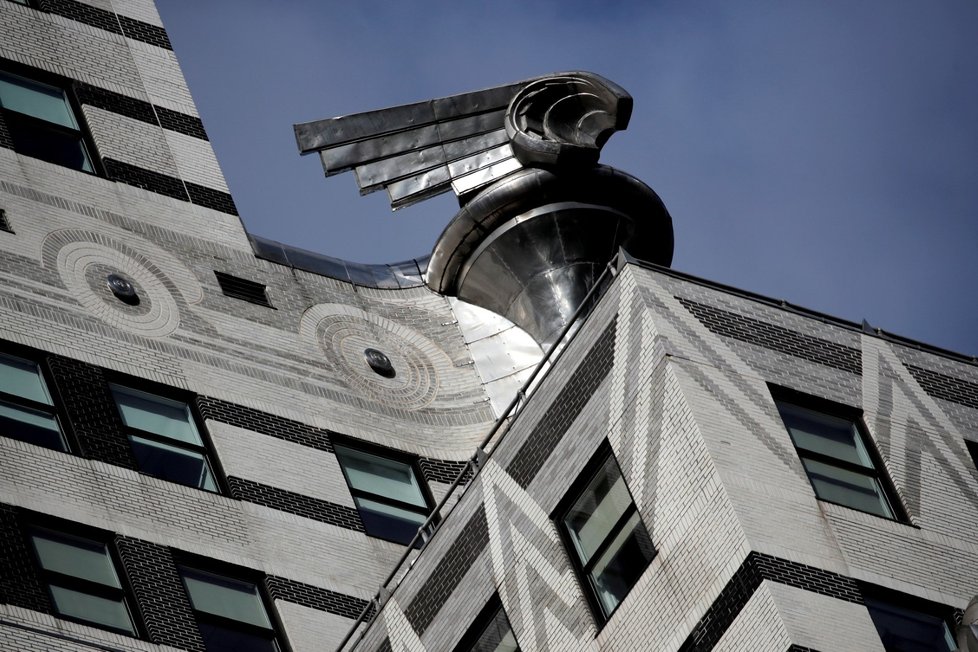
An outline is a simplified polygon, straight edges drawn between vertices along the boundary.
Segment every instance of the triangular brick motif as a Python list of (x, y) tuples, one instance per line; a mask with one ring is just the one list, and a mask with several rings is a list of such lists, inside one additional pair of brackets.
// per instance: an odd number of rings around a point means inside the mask
[[(586, 603), (571, 569), (567, 564), (556, 530), (540, 506), (501, 468), (491, 459), (482, 473), (482, 488), (488, 521), (493, 574), (503, 603), (522, 648), (528, 652), (549, 641), (547, 629), (556, 626), (563, 630), (561, 639), (574, 642), (574, 647), (593, 637), (593, 624), (587, 613)], [(543, 609), (544, 604), (550, 604), (552, 609)]]

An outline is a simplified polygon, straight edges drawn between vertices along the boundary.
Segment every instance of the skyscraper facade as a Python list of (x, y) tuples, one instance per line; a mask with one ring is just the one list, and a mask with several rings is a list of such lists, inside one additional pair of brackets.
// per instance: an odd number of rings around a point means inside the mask
[[(645, 185), (609, 168), (578, 170), (632, 109), (626, 93), (596, 76), (578, 72), (500, 88), (493, 110), (434, 112), (446, 176), (428, 183), (400, 171), (375, 178), (398, 204), (451, 187), (466, 206), (431, 256), (388, 265), (359, 265), (251, 236), (243, 227), (152, 0), (0, 0), (0, 649), (9, 650), (376, 650), (954, 650), (965, 607), (978, 589), (978, 371), (972, 359), (670, 270), (671, 234), (666, 210)], [(346, 158), (354, 141), (395, 142), (404, 128), (387, 112), (381, 128), (341, 142), (329, 121), (296, 132), (327, 166), (388, 171), (387, 158), (420, 148), (403, 143), (377, 160)], [(601, 100), (575, 130), (541, 126), (568, 91)], [(561, 244), (521, 266), (506, 262), (524, 238)], [(468, 129), (446, 145), (444, 121)], [(572, 147), (550, 147), (553, 132)]]

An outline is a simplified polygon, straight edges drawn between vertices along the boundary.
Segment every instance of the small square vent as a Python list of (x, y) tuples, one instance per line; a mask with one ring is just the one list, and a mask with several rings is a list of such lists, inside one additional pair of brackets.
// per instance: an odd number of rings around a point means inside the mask
[(224, 273), (215, 271), (215, 275), (218, 281), (224, 295), (241, 300), (271, 308), (266, 292), (266, 286), (263, 284)]

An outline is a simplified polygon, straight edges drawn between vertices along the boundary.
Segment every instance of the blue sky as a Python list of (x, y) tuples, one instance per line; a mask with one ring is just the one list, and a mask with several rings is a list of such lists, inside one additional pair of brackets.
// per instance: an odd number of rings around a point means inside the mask
[(245, 224), (252, 233), (357, 262), (391, 262), (426, 254), (458, 207), (450, 194), (391, 214), (384, 192), (360, 198), (351, 174), (324, 179), (317, 157), (298, 155), (291, 124), (459, 93), (562, 70), (594, 70), (625, 87), (636, 100), (629, 129), (611, 137), (601, 160), (641, 178), (658, 192), (672, 214), (676, 236), (675, 269), (856, 321), (866, 318), (875, 327), (970, 355), (978, 353), (978, 3), (972, 0), (670, 1), (628, 2), (445, 2), (411, 3), (226, 0), (158, 0), (158, 6)]

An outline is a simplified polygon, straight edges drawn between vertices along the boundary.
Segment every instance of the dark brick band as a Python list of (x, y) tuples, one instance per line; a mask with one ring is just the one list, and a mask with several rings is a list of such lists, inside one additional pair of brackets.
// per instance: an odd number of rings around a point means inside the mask
[(8, 128), (2, 111), (0, 111), (0, 147), (7, 149), (14, 149), (14, 144)]
[(40, 582), (34, 565), (32, 553), (28, 547), (24, 535), (17, 508), (0, 503), (0, 602), (46, 613), (53, 612), (46, 592)]
[(118, 15), (118, 19), (124, 35), (128, 38), (151, 44), (169, 50), (173, 50), (172, 45), (165, 30), (161, 27), (147, 23), (122, 15)]
[[(421, 458), (418, 463), (424, 478), (427, 482), (438, 482), (447, 484), (451, 484), (466, 467), (467, 462), (462, 462), (442, 460), (431, 458)], [(463, 484), (468, 482), (472, 476), (471, 469), (469, 469), (462, 481)]]
[(122, 34), (122, 29), (114, 13), (74, 0), (40, 0), (38, 6), (40, 10), (58, 15), (117, 34)]
[(160, 124), (165, 129), (197, 138), (205, 141), (209, 140), (202, 122), (200, 118), (192, 115), (186, 114), (160, 106), (155, 106), (156, 113)]
[(158, 26), (107, 11), (76, 0), (39, 0), (39, 9), (46, 12), (55, 14), (126, 37), (155, 45), (172, 51), (172, 46), (164, 29)]
[(978, 384), (912, 365), (907, 365), (908, 370), (928, 395), (978, 410)]
[(832, 572), (756, 552), (751, 552), (680, 647), (680, 652), (707, 652), (715, 646), (763, 581), (767, 580), (858, 604), (863, 604), (862, 594), (855, 580)]
[(81, 82), (76, 82), (73, 87), (79, 102), (83, 105), (92, 106), (150, 124), (158, 125), (153, 107), (151, 103)]
[(204, 643), (196, 623), (193, 612), (170, 549), (153, 543), (119, 535), (115, 538), (115, 543), (149, 638), (154, 643), (167, 645), (194, 652), (205, 652)]
[(228, 481), (232, 497), (322, 522), (357, 531), (365, 532), (358, 511), (354, 508), (307, 496), (283, 489), (237, 477), (229, 476)]
[(190, 200), (182, 180), (174, 177), (109, 158), (104, 158), (103, 162), (107, 175), (110, 179), (124, 183), (166, 196), (185, 201)]
[(196, 401), (197, 408), (204, 419), (217, 421), (301, 445), (328, 452), (333, 452), (330, 436), (330, 431), (313, 427), (301, 422), (205, 396), (197, 396)]
[(128, 117), (132, 119), (204, 140), (208, 140), (201, 121), (198, 117), (157, 106), (145, 101), (81, 82), (76, 82), (73, 87), (80, 104), (92, 106)]
[[(369, 603), (370, 601), (319, 587), (276, 576), (268, 576), (265, 582), (269, 595), (275, 600), (281, 600), (338, 615), (351, 620), (355, 620)], [(373, 617), (375, 609), (371, 608), (366, 615), (368, 620)]]
[(713, 333), (780, 352), (854, 374), (861, 374), (861, 351), (857, 348), (850, 347), (793, 331), (789, 329), (715, 307), (699, 303), (680, 297), (676, 297), (701, 323)]
[(104, 158), (102, 161), (107, 174), (110, 179), (184, 201), (234, 215), (238, 214), (232, 198), (228, 193), (212, 189), (114, 159)]
[(191, 202), (197, 205), (202, 206), (233, 215), (238, 215), (238, 211), (231, 195), (228, 193), (209, 188), (189, 181), (185, 181), (185, 185), (190, 197)]
[(101, 369), (83, 362), (58, 356), (48, 356), (47, 361), (56, 390), (67, 413), (72, 432), (80, 445), (82, 456), (130, 469), (136, 468), (127, 436), (108, 384)]
[(526, 488), (531, 482), (585, 405), (612, 368), (617, 316), (607, 326), (533, 430), (507, 469), (509, 473), (521, 487)]
[(424, 633), (448, 598), (488, 544), (488, 525), (484, 509), (480, 506), (469, 519), (461, 533), (446, 552), (423, 585), (415, 598), (404, 612), (406, 617), (414, 629), (419, 635)]

